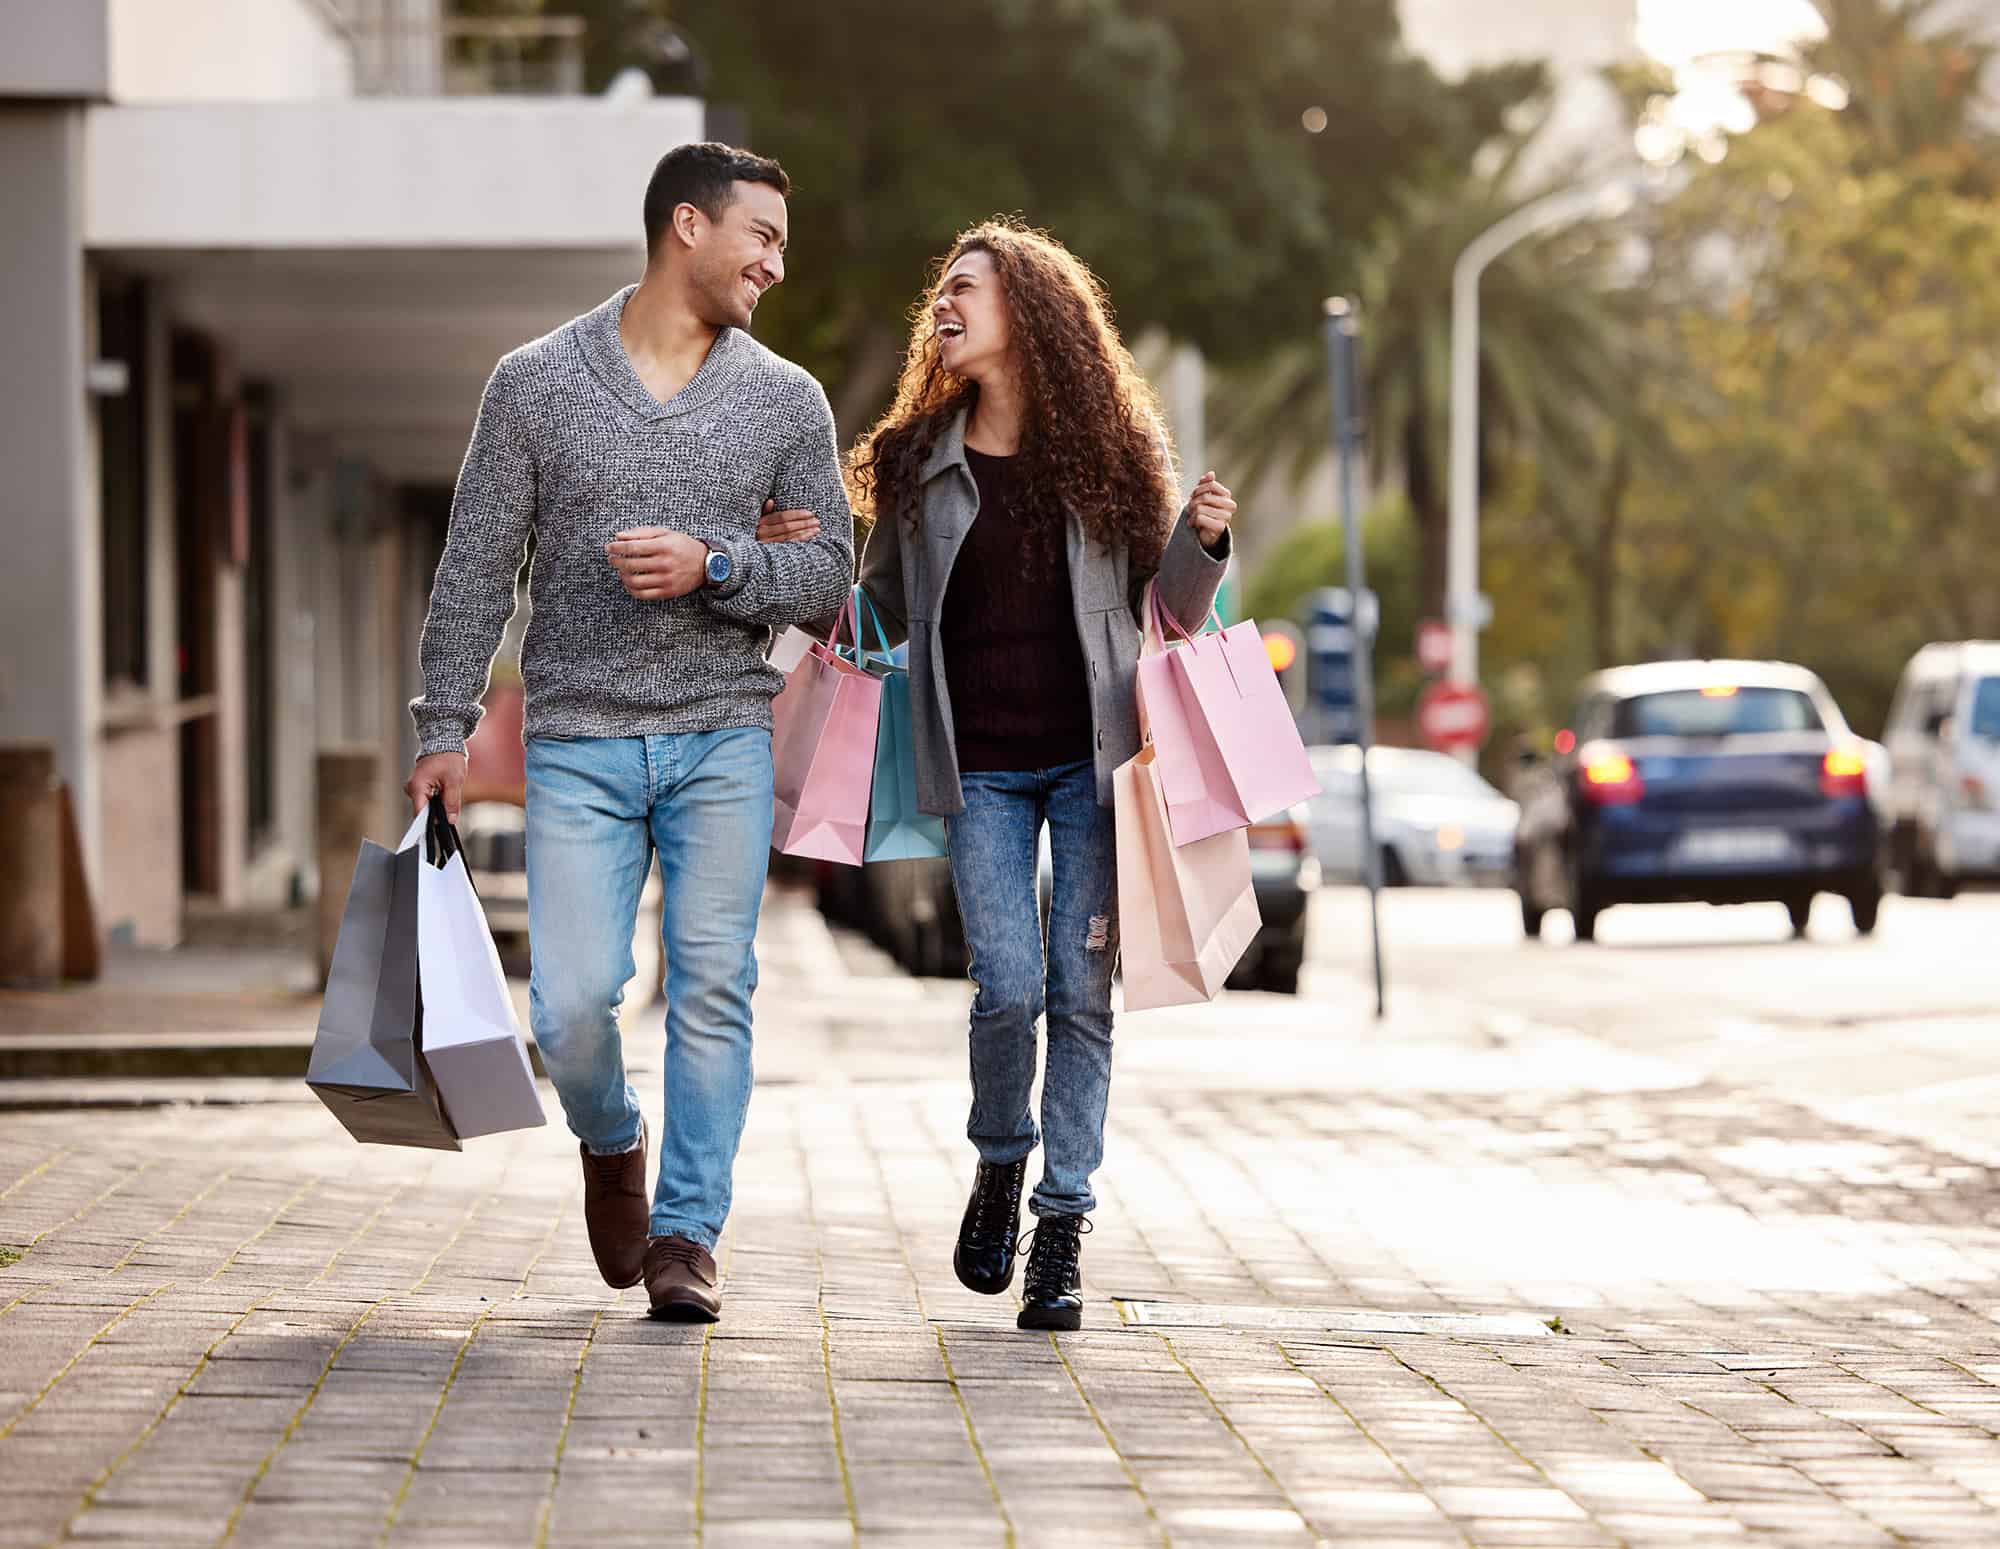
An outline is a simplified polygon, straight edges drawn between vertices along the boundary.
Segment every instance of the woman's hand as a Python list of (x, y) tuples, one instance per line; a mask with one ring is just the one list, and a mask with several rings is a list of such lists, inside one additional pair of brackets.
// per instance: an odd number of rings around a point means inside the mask
[(821, 531), (816, 515), (808, 510), (777, 510), (775, 500), (766, 500), (756, 533), (757, 541), (764, 544), (808, 541), (819, 536)]
[(1204, 548), (1213, 550), (1223, 539), (1237, 508), (1230, 490), (1219, 481), (1211, 469), (1204, 474), (1189, 498), (1190, 520)]

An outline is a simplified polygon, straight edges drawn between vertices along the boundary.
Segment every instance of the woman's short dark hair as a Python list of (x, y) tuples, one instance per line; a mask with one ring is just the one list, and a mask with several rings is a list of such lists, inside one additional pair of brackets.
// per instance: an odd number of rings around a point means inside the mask
[(660, 238), (671, 222), (674, 209), (684, 203), (693, 205), (711, 220), (718, 220), (734, 201), (734, 184), (741, 182), (763, 183), (774, 188), (783, 196), (789, 196), (792, 183), (777, 161), (720, 142), (697, 142), (676, 147), (659, 160), (649, 182), (644, 199), (643, 216), (648, 254), (653, 253)]

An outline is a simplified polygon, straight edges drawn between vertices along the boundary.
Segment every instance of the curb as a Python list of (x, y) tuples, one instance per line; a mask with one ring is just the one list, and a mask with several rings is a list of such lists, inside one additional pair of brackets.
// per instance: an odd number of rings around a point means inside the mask
[[(305, 1080), (313, 1034), (300, 1032), (110, 1037), (81, 1034), (0, 1040), (0, 1081), (187, 1080), (245, 1077)], [(528, 1047), (531, 1064), (538, 1078), (547, 1075), (537, 1048), (529, 1038)]]

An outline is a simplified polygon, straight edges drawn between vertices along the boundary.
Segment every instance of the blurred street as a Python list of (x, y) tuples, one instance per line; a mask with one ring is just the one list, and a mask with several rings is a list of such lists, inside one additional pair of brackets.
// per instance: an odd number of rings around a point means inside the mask
[[(577, 1210), (575, 1149), (560, 1125), (439, 1155), (354, 1146), (298, 1082), (155, 1082), (203, 1106), (95, 1107), (91, 1083), (48, 1084), (1, 1128), (0, 1433), (5, 1545), (111, 1538), (150, 1544), (1079, 1544), (1600, 1545), (1993, 1543), (2000, 1526), (2000, 1231), (1993, 1222), (1996, 982), (1989, 958), (2000, 898), (1890, 902), (1875, 940), (1856, 943), (1837, 904), (1794, 943), (1780, 908), (1615, 910), (1595, 947), (1522, 943), (1507, 893), (1386, 894), (1392, 1019), (1369, 1021), (1361, 894), (1323, 893), (1301, 996), (1247, 995), (1124, 1021), (1096, 1230), (1085, 1246), (1086, 1331), (1059, 1340), (1015, 1331), (1012, 1302), (962, 1291), (948, 1259), (966, 1180), (961, 984), (913, 979), (782, 891), (766, 908), (756, 1096), (725, 1248), (726, 1316), (712, 1331), (656, 1325), (595, 1279)], [(627, 1020), (643, 1096), (657, 1105), (657, 1006)]]

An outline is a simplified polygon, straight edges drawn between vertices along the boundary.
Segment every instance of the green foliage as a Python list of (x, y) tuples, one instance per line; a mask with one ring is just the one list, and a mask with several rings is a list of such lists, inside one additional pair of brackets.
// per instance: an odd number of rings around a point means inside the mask
[[(1372, 459), (1377, 467), (1394, 470), (1415, 522), (1422, 563), (1422, 592), (1432, 613), (1442, 610), (1447, 516), (1452, 270), (1476, 236), (1551, 189), (1520, 186), (1513, 169), (1525, 142), (1515, 142), (1494, 170), (1440, 176), (1408, 193), (1361, 267), (1362, 354)], [(1480, 374), (1482, 455), (1488, 489), (1498, 480), (1512, 451), (1588, 440), (1588, 421), (1625, 396), (1631, 318), (1606, 282), (1616, 245), (1606, 228), (1588, 223), (1550, 240), (1519, 246), (1489, 269), (1483, 282)], [(1223, 456), (1247, 475), (1302, 477), (1325, 456), (1328, 407), (1323, 348), (1310, 330), (1296, 330), (1293, 339), (1247, 370), (1221, 376), (1212, 395), (1211, 415)]]
[[(1674, 198), (1612, 227), (1586, 226), (1517, 250), (1489, 271), (1484, 295), (1481, 577), (1497, 608), (1482, 654), (1498, 746), (1518, 732), (1543, 740), (1564, 717), (1576, 678), (1613, 662), (1696, 654), (1791, 658), (1823, 674), (1858, 729), (1877, 732), (1902, 661), (1925, 640), (2000, 634), (2000, 551), (1992, 512), (2000, 478), (2000, 250), (2000, 155), (1973, 87), (1988, 51), (1891, 0), (1825, 0), (1832, 31), (1807, 64), (1849, 82), (1851, 106), (1835, 113), (1802, 98), (1759, 100), (1765, 119), (1715, 166), (1693, 164)], [(1441, 531), (1448, 266), (1470, 235), (1504, 214), (1504, 188), (1467, 179), (1455, 193), (1416, 198), (1382, 242), (1369, 278), (1366, 340), (1375, 461), (1406, 492), (1419, 536)], [(1219, 391), (1213, 414), (1225, 437), (1270, 459), (1318, 457), (1326, 415), (1318, 361), (1305, 341)], [(1636, 109), (1663, 83), (1629, 71), (1620, 86)], [(1442, 556), (1427, 549), (1425, 596), (1434, 597)]]
[[(1393, 500), (1365, 515), (1363, 527), (1364, 561), (1369, 587), (1378, 594), (1381, 611), (1375, 662), (1379, 711), (1386, 715), (1407, 715), (1424, 680), (1414, 660), (1415, 629), (1421, 614), (1418, 550), (1407, 506)], [(1284, 618), (1301, 623), (1309, 595), (1320, 588), (1346, 585), (1344, 526), (1337, 518), (1300, 521), (1271, 550), (1245, 588), (1243, 614), (1261, 620)]]
[[(791, 276), (760, 310), (760, 334), (827, 380), (843, 429), (856, 430), (883, 402), (900, 356), (905, 311), (956, 230), (997, 212), (1018, 212), (1064, 239), (1104, 277), (1129, 337), (1155, 324), (1223, 359), (1247, 359), (1298, 330), (1329, 285), (1356, 271), (1367, 240), (1411, 184), (1488, 136), (1543, 76), (1538, 66), (1480, 74), (1450, 87), (1402, 46), (1392, 0), (1266, 0), (1231, 8), (1203, 0), (977, 0), (936, 8), (898, 0), (776, 0), (751, 8), (729, 0), (674, 0), (672, 17), (707, 59), (711, 101), (745, 109), (754, 146), (781, 159), (795, 178)], [(1311, 107), (1327, 115), (1324, 133), (1308, 134), (1301, 117)]]
[(1941, 183), (1962, 193), (1991, 195), (2000, 191), (2000, 168), (1992, 135), (1980, 126), (1981, 82), (1997, 50), (1964, 28), (1944, 24), (1939, 0), (1814, 0), (1828, 27), (1824, 38), (1807, 50), (1807, 66), (1846, 82), (1853, 96), (1845, 115), (1857, 170), (1894, 168)]
[(1703, 519), (1710, 538), (1698, 547), (1683, 537), (1665, 566), (1686, 598), (1684, 627), (1732, 650), (1811, 656), (1862, 727), (1878, 727), (1903, 656), (1926, 639), (2000, 632), (2000, 550), (1992, 543), (1994, 470), (2000, 463), (2000, 411), (1994, 351), (1981, 342), (2000, 337), (2000, 215), (1989, 202), (1940, 188), (1924, 170), (1868, 169), (1852, 124), (1803, 111), (1750, 137), (1725, 167), (1696, 187), (1673, 215), (1712, 242), (1718, 232), (1762, 256), (1745, 280), (1679, 317), (1678, 341), (1691, 367), (1715, 389), (1720, 414), (1675, 419), (1674, 444), (1702, 471), (1703, 509), (1697, 512), (1683, 490), (1659, 489), (1661, 512), (1689, 536)]

